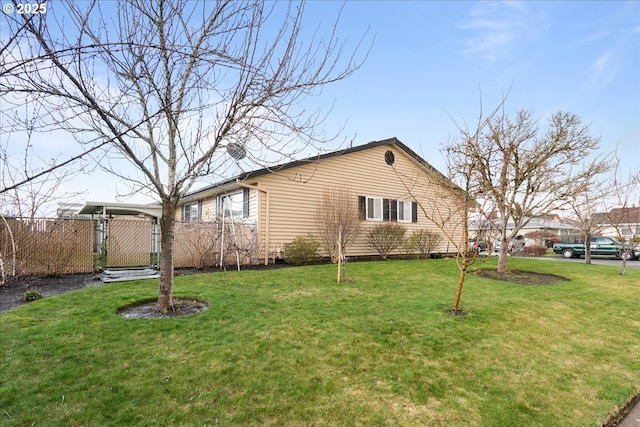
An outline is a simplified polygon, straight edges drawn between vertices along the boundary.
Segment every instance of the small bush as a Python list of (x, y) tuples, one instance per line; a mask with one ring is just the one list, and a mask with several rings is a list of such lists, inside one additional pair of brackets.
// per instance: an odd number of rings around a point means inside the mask
[(312, 234), (298, 237), (291, 242), (284, 245), (284, 258), (285, 262), (295, 265), (307, 265), (318, 261), (321, 257), (318, 251), (320, 244), (320, 242), (316, 240)]
[(429, 254), (435, 250), (442, 240), (442, 235), (436, 232), (425, 230), (415, 230), (406, 242), (406, 247), (407, 253), (412, 254), (416, 253), (419, 257), (424, 258), (428, 257)]
[(404, 240), (404, 236), (406, 232), (406, 227), (400, 224), (394, 223), (386, 223), (377, 225), (370, 230), (368, 234), (368, 242), (374, 247), (381, 257), (383, 259), (387, 259), (388, 255), (402, 244)]
[(541, 256), (545, 255), (547, 250), (546, 246), (542, 245), (532, 245), (528, 246), (525, 246), (524, 251), (525, 254), (531, 256)]
[(34, 301), (42, 298), (42, 296), (38, 291), (33, 289), (28, 289), (30, 290), (26, 290), (23, 294), (23, 300), (27, 302)]

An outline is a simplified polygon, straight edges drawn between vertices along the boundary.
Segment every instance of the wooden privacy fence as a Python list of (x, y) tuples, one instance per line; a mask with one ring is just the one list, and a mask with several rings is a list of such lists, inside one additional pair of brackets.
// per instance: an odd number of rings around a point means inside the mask
[[(112, 267), (133, 267), (155, 265), (159, 260), (160, 227), (150, 219), (130, 219), (120, 218), (98, 219), (30, 219), (0, 218), (0, 283), (4, 282), (5, 276), (30, 275), (56, 275), (92, 272), (99, 268)], [(245, 265), (257, 263), (257, 235), (255, 225), (220, 221), (204, 223), (176, 223), (174, 247), (174, 266), (178, 268), (201, 268), (215, 266)]]
[(3, 274), (14, 275), (26, 274), (53, 275), (93, 272), (93, 246), (94, 222), (90, 220), (70, 219), (4, 219), (0, 223), (0, 261), (2, 265)]

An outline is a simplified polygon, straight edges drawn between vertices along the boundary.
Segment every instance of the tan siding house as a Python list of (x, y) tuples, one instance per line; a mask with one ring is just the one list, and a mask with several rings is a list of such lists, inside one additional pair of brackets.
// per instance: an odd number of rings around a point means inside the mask
[[(424, 215), (431, 207), (449, 204), (448, 215), (456, 226), (461, 213), (455, 207), (456, 203), (451, 184), (444, 176), (397, 139), (391, 138), (279, 166), (246, 173), (224, 182), (193, 192), (182, 199), (177, 221), (208, 221), (223, 217), (230, 220), (256, 225), (258, 237), (259, 258), (264, 261), (267, 253), (270, 260), (280, 255), (283, 245), (302, 235), (316, 232), (315, 219), (317, 204), (327, 186), (349, 184), (353, 195), (352, 202), (360, 211), (365, 230), (349, 249), (348, 256), (368, 256), (377, 254), (367, 241), (366, 229), (385, 221), (396, 221), (407, 226), (407, 237), (415, 230), (441, 231)], [(444, 238), (438, 252), (450, 252), (450, 247)]]

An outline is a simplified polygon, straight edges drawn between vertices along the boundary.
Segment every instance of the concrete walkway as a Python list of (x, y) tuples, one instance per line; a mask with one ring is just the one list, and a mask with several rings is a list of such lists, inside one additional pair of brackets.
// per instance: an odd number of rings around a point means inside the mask
[(618, 425), (618, 427), (640, 427), (640, 400), (632, 410)]

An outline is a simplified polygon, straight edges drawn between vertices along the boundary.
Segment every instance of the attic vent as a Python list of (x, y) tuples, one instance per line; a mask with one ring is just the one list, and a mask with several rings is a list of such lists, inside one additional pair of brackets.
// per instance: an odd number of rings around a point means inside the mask
[(394, 153), (391, 151), (389, 150), (385, 152), (385, 160), (386, 164), (392, 166), (395, 160), (395, 158)]

